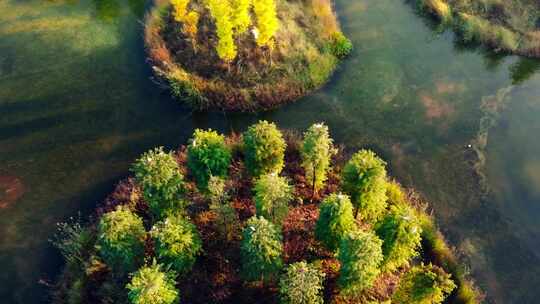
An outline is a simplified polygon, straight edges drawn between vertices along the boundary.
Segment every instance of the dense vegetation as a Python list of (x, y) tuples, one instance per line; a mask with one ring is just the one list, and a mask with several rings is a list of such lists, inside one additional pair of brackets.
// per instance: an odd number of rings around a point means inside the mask
[(454, 28), (464, 42), (480, 43), (491, 47), (497, 51), (512, 53), (533, 57), (540, 57), (540, 2), (535, 0), (516, 0), (510, 1), (498, 0), (415, 0), (421, 9), (434, 15), (438, 18), (443, 26), (450, 26)]
[[(243, 134), (226, 138), (213, 131), (197, 130), (189, 144), (174, 153), (156, 149), (144, 154), (133, 166), (135, 177), (124, 180), (98, 209), (95, 217), (85, 226), (78, 223), (60, 225), (60, 234), (55, 243), (65, 258), (66, 267), (55, 289), (54, 300), (58, 303), (131, 303), (135, 304), (174, 303), (391, 303), (478, 303), (478, 294), (466, 277), (417, 197), (386, 177), (385, 162), (371, 151), (363, 150), (353, 154), (349, 161), (343, 161), (347, 152), (335, 148), (324, 124), (313, 125), (302, 137), (291, 133), (283, 133), (273, 124), (263, 121), (251, 127)], [(314, 151), (321, 151), (320, 155), (312, 155)]]
[(197, 109), (216, 108), (238, 111), (249, 111), (269, 109), (293, 100), (321, 86), (330, 76), (341, 59), (348, 55), (352, 48), (352, 44), (341, 31), (330, 0), (225, 0), (155, 0), (155, 6), (145, 19), (145, 40), (150, 60), (156, 73), (177, 98)]

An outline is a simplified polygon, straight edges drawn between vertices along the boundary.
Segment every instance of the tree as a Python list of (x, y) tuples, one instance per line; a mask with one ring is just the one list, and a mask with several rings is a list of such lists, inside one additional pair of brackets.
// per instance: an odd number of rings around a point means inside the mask
[(281, 235), (274, 225), (263, 217), (252, 216), (248, 221), (243, 233), (243, 238), (241, 244), (242, 273), (246, 280), (253, 281), (259, 280), (266, 281), (273, 279), (283, 266), (282, 257), (283, 252), (282, 243), (282, 239)]
[(231, 151), (226, 145), (224, 136), (219, 134), (215, 131), (209, 130), (207, 131), (196, 129), (188, 147), (187, 153), (188, 157), (187, 161), (187, 165), (191, 173), (195, 177), (199, 189), (206, 190), (210, 177), (214, 176), (223, 178), (227, 176), (230, 163), (231, 163)]
[(241, 34), (245, 33), (251, 24), (250, 9), (252, 5), (252, 0), (230, 0), (232, 9), (232, 22), (234, 30), (235, 30), (236, 34)]
[(231, 20), (232, 9), (229, 1), (219, 0), (207, 0), (206, 4), (211, 14), (215, 21), (216, 29), (218, 40), (218, 45), (215, 47), (219, 57), (226, 62), (232, 61), (236, 56), (237, 52), (233, 37), (233, 24)]
[(210, 200), (210, 210), (216, 214), (216, 218), (215, 222), (218, 230), (222, 237), (228, 241), (232, 240), (235, 237), (238, 226), (238, 216), (234, 208), (229, 200), (229, 196), (225, 188), (225, 183), (222, 178), (212, 176), (209, 181), (208, 185), (208, 189)]
[(345, 295), (356, 295), (365, 289), (371, 287), (374, 281), (380, 272), (379, 266), (383, 259), (382, 250), (382, 241), (375, 235), (369, 232), (364, 232), (359, 230), (355, 230), (345, 235), (341, 242), (338, 254), (338, 259), (341, 264), (340, 275), (338, 281), (341, 291)]
[(282, 276), (279, 284), (281, 297), (281, 303), (286, 304), (323, 304), (322, 292), (324, 288), (322, 283), (326, 274), (319, 270), (315, 267), (303, 261), (291, 264), (287, 267), (286, 271)]
[(188, 7), (190, 0), (170, 0), (173, 8), (173, 14), (175, 21), (183, 23), (183, 29), (186, 34), (193, 38), (195, 37), (198, 29), (197, 26), (200, 17), (198, 13), (194, 11), (188, 11)]
[(411, 208), (406, 206), (393, 207), (389, 213), (375, 226), (375, 232), (383, 241), (382, 251), (384, 256), (383, 265), (384, 270), (392, 271), (404, 265), (408, 265), (409, 260), (419, 254), (418, 250), (421, 240), (421, 234), (422, 230), (419, 222)]
[(143, 224), (142, 219), (133, 213), (126, 207), (119, 206), (114, 211), (106, 213), (102, 216), (98, 224), (98, 231), (97, 248), (100, 255), (107, 264), (114, 271), (118, 273), (124, 273), (132, 271), (141, 263), (144, 255), (144, 241), (146, 233)]
[(254, 198), (257, 215), (265, 217), (275, 225), (280, 227), (288, 212), (288, 205), (293, 197), (292, 193), (293, 189), (288, 183), (287, 179), (285, 177), (281, 177), (275, 173), (270, 173), (261, 176), (256, 182), (254, 188), (255, 193)]
[(362, 219), (373, 222), (380, 218), (386, 207), (386, 184), (387, 186), (386, 175), (385, 162), (375, 155), (372, 151), (366, 150), (360, 150), (349, 160), (343, 169), (342, 176), (342, 187), (345, 192), (351, 196), (351, 200), (355, 207), (355, 219), (360, 214)]
[(422, 264), (411, 268), (402, 278), (397, 289), (392, 298), (392, 303), (401, 304), (415, 303), (420, 304), (438, 304), (443, 302), (456, 286), (452, 280), (450, 274), (448, 274), (441, 268), (430, 264), (426, 265)]
[(274, 173), (279, 174), (284, 166), (284, 155), (286, 144), (280, 132), (274, 123), (270, 123), (266, 121), (260, 121), (257, 124), (250, 126), (243, 136), (245, 155), (245, 160), (246, 166), (249, 172), (253, 177), (257, 177), (263, 174)]
[(319, 217), (316, 223), (315, 231), (315, 235), (318, 240), (321, 241), (326, 248), (332, 251), (338, 249), (341, 239), (349, 232), (355, 230), (356, 226), (352, 213), (352, 205), (348, 196), (340, 194), (331, 194), (330, 196), (326, 197), (320, 205), (319, 210)]
[(137, 271), (132, 277), (130, 282), (125, 286), (128, 290), (128, 297), (131, 304), (171, 304), (179, 302), (179, 293), (175, 287), (174, 272), (168, 271), (163, 271), (161, 265), (154, 263), (151, 266), (144, 266)]
[(332, 142), (333, 142), (329, 135), (328, 127), (322, 123), (312, 125), (304, 134), (304, 137), (301, 149), (302, 165), (305, 171), (307, 181), (312, 187), (312, 196), (325, 185), (323, 184), (327, 179), (327, 173), (330, 167), (330, 163), (331, 157), (334, 152)]
[(182, 195), (183, 191), (183, 177), (179, 170), (178, 164), (173, 154), (164, 152), (162, 147), (160, 147), (145, 153), (136, 161), (131, 170), (135, 173), (136, 180), (143, 189), (143, 195), (149, 206), (150, 210), (155, 217), (160, 218), (176, 209), (183, 207)]
[(175, 271), (180, 274), (184, 274), (190, 271), (196, 259), (202, 248), (202, 242), (196, 227), (188, 220), (178, 215), (170, 215), (165, 220), (159, 222), (154, 225), (150, 233), (155, 242), (155, 249), (159, 262), (167, 265), (171, 265)]
[(257, 19), (257, 26), (258, 34), (256, 38), (256, 41), (259, 46), (265, 46), (272, 47), (274, 41), (273, 39), (279, 27), (279, 21), (277, 15), (276, 5), (275, 0), (257, 0), (253, 2), (253, 7), (255, 15)]
[(179, 22), (182, 22), (187, 14), (188, 14), (188, 10), (187, 8), (190, 1), (191, 0), (170, 0), (173, 8), (173, 11), (174, 19)]

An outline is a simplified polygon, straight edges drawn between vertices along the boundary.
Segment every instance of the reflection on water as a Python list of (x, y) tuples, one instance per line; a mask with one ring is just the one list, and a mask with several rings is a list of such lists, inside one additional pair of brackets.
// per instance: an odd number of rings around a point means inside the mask
[[(128, 165), (137, 155), (154, 146), (163, 145), (171, 148), (185, 141), (194, 128), (214, 128), (224, 132), (241, 131), (248, 125), (261, 118), (274, 120), (284, 127), (302, 129), (317, 121), (327, 121), (337, 143), (345, 143), (353, 148), (368, 147), (383, 155), (391, 165), (392, 174), (407, 185), (416, 187), (430, 201), (450, 240), (463, 253), (480, 285), (495, 303), (533, 303), (540, 294), (536, 287), (540, 281), (539, 240), (533, 237), (540, 232), (540, 226), (535, 219), (540, 214), (539, 173), (540, 142), (534, 140), (540, 132), (540, 80), (537, 61), (497, 55), (456, 45), (452, 33), (426, 26), (426, 18), (418, 18), (408, 4), (399, 1), (377, 0), (337, 1), (344, 29), (355, 43), (356, 50), (324, 89), (284, 109), (257, 115), (191, 113), (173, 102), (149, 80), (150, 72), (144, 61), (140, 20), (145, 7), (142, 0), (19, 1), (3, 0), (0, 5), (0, 176), (17, 177), (25, 191), (16, 202), (0, 210), (0, 298), (7, 303), (46, 303), (46, 288), (39, 280), (50, 281), (58, 271), (60, 262), (57, 254), (47, 243), (57, 222), (74, 215), (81, 209), (88, 213), (118, 179), (127, 174)], [(486, 197), (479, 179), (490, 191)]]

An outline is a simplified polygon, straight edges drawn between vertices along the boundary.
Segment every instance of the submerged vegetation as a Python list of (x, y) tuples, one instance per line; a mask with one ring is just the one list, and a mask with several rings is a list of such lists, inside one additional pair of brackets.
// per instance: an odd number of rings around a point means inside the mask
[(540, 57), (540, 2), (533, 0), (516, 0), (512, 1), (498, 0), (479, 0), (475, 1), (465, 0), (415, 0), (421, 9), (432, 14), (438, 18), (443, 25), (452, 26), (464, 42), (482, 43), (498, 51), (517, 54), (532, 57)]
[[(164, 303), (391, 303), (461, 303), (479, 303), (479, 296), (426, 211), (426, 207), (412, 192), (408, 192), (386, 175), (385, 162), (372, 152), (365, 150), (355, 153), (349, 162), (343, 161), (348, 152), (335, 148), (324, 124), (315, 124), (301, 137), (292, 133), (282, 133), (273, 123), (259, 122), (243, 134), (225, 137), (213, 131), (196, 131), (189, 145), (171, 153), (156, 149), (144, 154), (133, 166), (134, 177), (121, 182), (88, 224), (61, 224), (59, 237), (55, 242), (67, 263), (54, 292), (55, 303)], [(252, 151), (267, 152), (261, 157), (247, 158)], [(271, 152), (262, 148), (275, 141), (278, 147)], [(323, 166), (306, 170), (314, 159)], [(312, 172), (319, 172), (314, 192)], [(318, 157), (305, 157), (314, 151), (322, 151)]]
[(214, 108), (237, 111), (254, 111), (272, 108), (300, 97), (324, 84), (335, 69), (339, 61), (350, 53), (352, 44), (341, 31), (330, 0), (285, 1), (281, 0), (155, 0), (155, 5), (145, 20), (145, 41), (151, 63), (155, 72), (170, 88), (174, 96), (196, 109)]

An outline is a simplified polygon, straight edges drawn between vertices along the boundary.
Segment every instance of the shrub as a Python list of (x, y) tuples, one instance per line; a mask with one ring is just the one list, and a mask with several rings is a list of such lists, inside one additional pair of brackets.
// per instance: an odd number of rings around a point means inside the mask
[(266, 121), (260, 121), (257, 124), (250, 126), (243, 136), (246, 166), (249, 172), (252, 176), (257, 177), (263, 174), (271, 173), (275, 172), (277, 174), (281, 173), (284, 163), (284, 155), (286, 144), (280, 131), (279, 131), (274, 123), (270, 123)]
[(302, 165), (305, 171), (307, 181), (312, 187), (312, 195), (323, 187), (325, 182), (327, 179), (327, 173), (330, 167), (331, 156), (334, 152), (332, 142), (333, 142), (329, 135), (328, 127), (321, 123), (312, 125), (304, 134), (304, 137), (301, 149)]
[(352, 213), (352, 205), (348, 196), (340, 194), (332, 194), (323, 200), (319, 207), (319, 217), (316, 223), (315, 232), (316, 238), (328, 249), (332, 251), (338, 249), (341, 239), (349, 232), (355, 230), (356, 227)]
[(376, 221), (382, 214), (386, 207), (386, 184), (387, 186), (386, 175), (385, 162), (376, 156), (372, 151), (366, 150), (362, 150), (354, 154), (344, 167), (342, 174), (342, 186), (344, 191), (350, 195), (355, 208), (355, 218), (360, 214), (362, 219), (369, 221)]
[(258, 33), (256, 39), (257, 44), (260, 46), (264, 46), (273, 47), (273, 38), (279, 27), (279, 20), (277, 16), (275, 0), (256, 0), (252, 2), (254, 11), (257, 21), (257, 27)]
[(214, 212), (216, 216), (215, 222), (218, 230), (222, 237), (228, 241), (232, 240), (235, 236), (238, 225), (238, 217), (234, 208), (228, 200), (229, 196), (225, 188), (225, 184), (224, 180), (218, 177), (211, 177), (208, 185), (208, 189), (210, 200), (210, 210)]
[(216, 47), (217, 54), (223, 61), (230, 62), (237, 56), (237, 51), (233, 36), (233, 24), (231, 20), (232, 9), (229, 1), (217, 0), (207, 0), (206, 3), (211, 14), (215, 21), (216, 30), (218, 39), (218, 43)]
[(293, 189), (288, 183), (287, 178), (278, 176), (276, 173), (269, 173), (261, 176), (256, 182), (254, 188), (255, 193), (254, 198), (257, 214), (264, 217), (275, 225), (280, 227), (288, 212), (288, 205), (293, 197), (292, 193)]
[(173, 10), (173, 15), (175, 20), (179, 22), (182, 22), (187, 14), (188, 13), (187, 8), (190, 1), (191, 0), (170, 0)]
[(317, 268), (303, 261), (288, 265), (286, 272), (282, 276), (279, 284), (281, 297), (281, 303), (288, 304), (323, 304), (322, 292), (324, 288), (323, 285), (325, 274)]
[(84, 263), (86, 253), (92, 245), (93, 239), (92, 234), (89, 230), (84, 228), (77, 220), (70, 223), (58, 223), (57, 232), (51, 242), (60, 252), (68, 264), (76, 266)]
[(153, 215), (159, 218), (171, 211), (179, 207), (183, 206), (181, 198), (183, 190), (183, 177), (179, 170), (178, 164), (173, 154), (164, 152), (162, 147), (144, 153), (132, 167), (136, 180), (142, 187), (145, 200), (146, 200)]
[(452, 11), (450, 7), (447, 3), (442, 0), (417, 0), (418, 5), (422, 8), (427, 10), (430, 13), (435, 15), (442, 22), (446, 24), (450, 23), (452, 20)]
[(115, 211), (109, 212), (103, 215), (100, 220), (98, 226), (98, 250), (105, 263), (115, 271), (121, 273), (133, 271), (142, 261), (144, 253), (144, 246), (145, 230), (141, 219), (127, 208), (123, 206), (118, 206)]
[(232, 8), (232, 19), (233, 27), (237, 35), (238, 34), (242, 34), (246, 32), (251, 24), (250, 9), (252, 5), (252, 0), (230, 0)]
[(380, 272), (379, 266), (383, 259), (382, 250), (382, 241), (375, 235), (371, 233), (356, 230), (345, 235), (341, 242), (340, 249), (338, 253), (338, 259), (341, 264), (340, 275), (338, 281), (342, 294), (354, 296), (361, 292), (365, 289), (371, 287), (374, 281)]
[(352, 42), (341, 32), (337, 31), (332, 34), (330, 42), (330, 50), (335, 57), (342, 59), (348, 56), (351, 52), (353, 48)]
[(165, 220), (159, 222), (154, 225), (150, 233), (155, 242), (155, 249), (159, 262), (167, 265), (171, 265), (176, 273), (183, 274), (189, 272), (202, 248), (202, 242), (196, 227), (188, 220), (178, 215), (170, 215)]
[(243, 233), (243, 238), (241, 244), (242, 273), (245, 279), (251, 281), (261, 280), (266, 281), (272, 280), (282, 267), (282, 254), (283, 252), (281, 235), (274, 225), (262, 217), (258, 217), (254, 216), (249, 219)]
[(163, 271), (160, 265), (154, 262), (153, 265), (142, 267), (135, 273), (126, 287), (128, 290), (128, 297), (131, 304), (169, 304), (178, 303), (179, 293), (175, 287), (174, 272), (167, 271)]
[(418, 250), (421, 240), (421, 234), (422, 230), (420, 224), (413, 211), (408, 207), (405, 206), (401, 207), (393, 207), (391, 211), (375, 226), (375, 232), (383, 241), (382, 251), (384, 256), (383, 265), (384, 270), (392, 271), (404, 265), (408, 265), (409, 260), (419, 254)]
[(209, 130), (207, 131), (196, 129), (188, 147), (187, 154), (188, 156), (187, 165), (191, 173), (195, 178), (200, 189), (206, 189), (211, 176), (215, 176), (223, 178), (227, 176), (229, 166), (231, 162), (231, 151), (226, 145), (224, 136), (219, 134), (215, 131)]
[(398, 287), (392, 298), (392, 303), (401, 304), (415, 303), (420, 304), (435, 304), (442, 303), (446, 297), (456, 286), (454, 282), (450, 279), (450, 275), (444, 272), (442, 268), (430, 264), (426, 265), (422, 265), (413, 267), (403, 276)]

